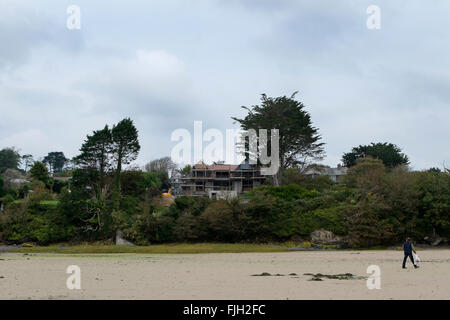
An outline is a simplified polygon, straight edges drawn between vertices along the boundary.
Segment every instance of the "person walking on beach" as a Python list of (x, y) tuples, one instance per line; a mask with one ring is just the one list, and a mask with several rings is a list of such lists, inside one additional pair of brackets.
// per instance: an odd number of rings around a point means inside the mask
[(416, 253), (416, 251), (413, 244), (412, 243), (410, 238), (408, 237), (405, 242), (403, 246), (404, 252), (404, 257), (402, 267), (404, 269), (406, 269), (406, 262), (408, 257), (409, 257), (414, 266), (414, 268), (418, 268), (418, 267), (415, 262), (412, 254), (413, 252)]

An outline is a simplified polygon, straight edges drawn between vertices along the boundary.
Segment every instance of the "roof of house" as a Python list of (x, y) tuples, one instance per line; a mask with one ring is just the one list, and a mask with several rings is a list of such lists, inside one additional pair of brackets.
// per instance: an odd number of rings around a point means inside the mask
[(207, 165), (202, 161), (200, 161), (192, 167), (195, 169), (207, 169)]
[(206, 167), (210, 170), (219, 171), (232, 171), (237, 169), (238, 165), (219, 164), (218, 164), (214, 164), (216, 165), (210, 165)]
[(221, 171), (225, 171), (246, 170), (251, 170), (255, 169), (255, 165), (251, 164), (246, 160), (241, 163), (242, 164), (236, 165), (233, 164), (215, 163), (211, 165), (206, 165), (203, 161), (199, 161), (198, 163), (193, 166), (193, 169), (198, 170), (202, 170)]
[(338, 175), (343, 175), (347, 173), (347, 167), (339, 167), (335, 168), (328, 168), (326, 171), (327, 174), (331, 175), (340, 176)]
[(19, 185), (22, 184), (30, 183), (30, 181), (26, 179), (18, 178), (16, 179), (12, 179), (9, 181), (13, 184)]

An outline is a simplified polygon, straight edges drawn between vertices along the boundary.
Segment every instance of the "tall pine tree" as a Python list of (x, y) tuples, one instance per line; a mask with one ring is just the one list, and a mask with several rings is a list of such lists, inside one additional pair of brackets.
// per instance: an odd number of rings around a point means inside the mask
[[(259, 129), (264, 129), (268, 130), (275, 129), (279, 129), (279, 145), (280, 169), (274, 177), (274, 184), (278, 186), (278, 179), (284, 170), (291, 167), (299, 168), (302, 171), (306, 169), (312, 160), (321, 160), (324, 156), (324, 143), (320, 142), (321, 137), (317, 128), (313, 127), (310, 114), (304, 109), (304, 105), (300, 102), (294, 99), (297, 91), (290, 97), (285, 96), (273, 98), (262, 95), (260, 105), (255, 105), (250, 108), (243, 106), (249, 112), (244, 119), (239, 119), (233, 116), (232, 119), (239, 123), (242, 129), (246, 131), (254, 129), (258, 135)], [(267, 148), (271, 154), (269, 140)], [(242, 141), (241, 145), (245, 145), (247, 142)]]
[(107, 124), (104, 128), (105, 129), (94, 131), (92, 135), (88, 135), (80, 150), (81, 154), (74, 159), (77, 165), (80, 165), (82, 168), (90, 170), (97, 170), (99, 173), (99, 183), (102, 190), (105, 186), (105, 176), (112, 166), (111, 159), (112, 161), (112, 134)]
[(116, 210), (119, 206), (119, 202), (121, 191), (120, 180), (121, 176), (122, 166), (130, 163), (136, 159), (140, 149), (140, 145), (138, 139), (138, 132), (133, 122), (129, 117), (119, 122), (118, 124), (114, 125), (111, 131), (112, 135), (112, 155), (116, 162), (116, 168), (114, 184), (113, 200)]

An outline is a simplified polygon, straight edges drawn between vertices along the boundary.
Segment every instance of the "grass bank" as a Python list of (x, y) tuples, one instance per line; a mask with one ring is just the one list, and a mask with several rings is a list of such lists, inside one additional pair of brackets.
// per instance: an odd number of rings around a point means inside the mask
[[(56, 207), (58, 205), (59, 201), (57, 200), (42, 200), (41, 202), (40, 200), (40, 204), (45, 206), (49, 206)], [(19, 200), (15, 200), (14, 203), (17, 204), (25, 203), (28, 200), (20, 199)]]
[(185, 254), (208, 253), (234, 253), (257, 252), (284, 252), (289, 250), (286, 248), (270, 245), (256, 244), (227, 244), (205, 243), (199, 243), (195, 244), (167, 244), (144, 246), (127, 246), (105, 245), (100, 245), (90, 244), (70, 246), (60, 245), (42, 246), (21, 248), (12, 250), (9, 252), (28, 253), (50, 253), (73, 254), (101, 254), (124, 253), (161, 254)]

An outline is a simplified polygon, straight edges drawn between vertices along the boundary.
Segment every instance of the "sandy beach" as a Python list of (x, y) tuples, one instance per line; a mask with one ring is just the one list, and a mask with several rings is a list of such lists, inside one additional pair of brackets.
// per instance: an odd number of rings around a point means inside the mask
[[(407, 270), (402, 270), (401, 265), (403, 253), (399, 251), (303, 251), (276, 253), (167, 254), (109, 254), (81, 255), (4, 253), (0, 255), (0, 299), (292, 299), (450, 299), (450, 250), (427, 250), (419, 252), (423, 263), (416, 271), (408, 260)], [(327, 279), (320, 281), (310, 281), (311, 277), (305, 273), (339, 274), (344, 273), (351, 273), (357, 276), (370, 276), (366, 272), (368, 265), (379, 265), (381, 272), (381, 289), (368, 290), (365, 279), (351, 279), (347, 280)], [(81, 270), (81, 290), (69, 290), (66, 286), (66, 281), (69, 276), (66, 272), (68, 265), (78, 265)], [(264, 272), (285, 276), (251, 276)]]

